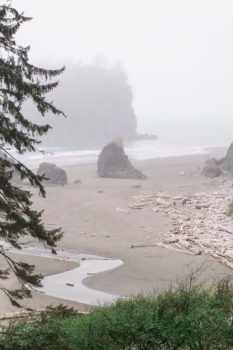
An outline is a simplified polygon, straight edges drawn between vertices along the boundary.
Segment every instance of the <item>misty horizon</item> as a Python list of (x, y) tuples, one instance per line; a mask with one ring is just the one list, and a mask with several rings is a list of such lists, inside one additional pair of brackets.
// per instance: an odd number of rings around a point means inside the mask
[[(233, 31), (233, 2), (226, 1), (220, 5), (218, 1), (188, 1), (180, 0), (174, 3), (170, 0), (162, 1), (120, 1), (116, 2), (103, 0), (94, 3), (90, 1), (69, 1), (67, 12), (64, 16), (62, 2), (52, 0), (46, 1), (46, 10), (42, 8), (40, 1), (17, 0), (12, 3), (27, 16), (32, 16), (33, 20), (25, 24), (18, 35), (18, 39), (24, 45), (31, 44), (30, 56), (33, 62), (39, 65), (44, 62), (51, 67), (80, 61), (87, 63), (102, 57), (111, 65), (120, 61), (126, 71), (133, 95), (133, 104), (138, 123), (138, 131), (144, 133), (169, 134), (173, 132), (183, 134), (217, 134), (229, 140), (233, 108), (233, 63), (233, 51), (231, 43)], [(53, 25), (49, 26), (52, 17)]]

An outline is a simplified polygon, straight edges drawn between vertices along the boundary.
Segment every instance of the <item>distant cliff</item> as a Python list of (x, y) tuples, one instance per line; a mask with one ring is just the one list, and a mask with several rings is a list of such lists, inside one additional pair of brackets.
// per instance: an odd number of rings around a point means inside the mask
[[(101, 65), (93, 64), (88, 64), (84, 65), (78, 64), (67, 65), (67, 69), (61, 78), (60, 84), (52, 96), (55, 105), (63, 110), (68, 118), (54, 117), (45, 118), (44, 121), (49, 123), (53, 128), (44, 139), (45, 144), (74, 146), (103, 145), (117, 137), (123, 137), (123, 139), (133, 139), (136, 135), (136, 131), (137, 121), (132, 104), (133, 97), (131, 88), (127, 81), (127, 77), (123, 70), (119, 67), (107, 68)], [(42, 118), (33, 117), (39, 123), (43, 122)], [(31, 114), (35, 115), (35, 111)]]

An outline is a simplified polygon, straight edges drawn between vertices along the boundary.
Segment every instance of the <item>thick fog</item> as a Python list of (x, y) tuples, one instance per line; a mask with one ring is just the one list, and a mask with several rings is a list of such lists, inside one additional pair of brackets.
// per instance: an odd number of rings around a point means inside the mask
[(34, 19), (23, 26), (18, 35), (18, 40), (24, 45), (31, 44), (30, 58), (34, 63), (55, 67), (65, 62), (67, 66), (72, 62), (90, 62), (104, 60), (110, 65), (120, 61), (128, 75), (128, 81), (132, 88), (134, 109), (138, 120), (138, 132), (161, 134), (217, 133), (225, 136), (231, 134), (233, 107), (233, 1), (227, 0), (153, 0), (69, 0), (65, 2), (60, 0), (13, 0), (12, 5)]

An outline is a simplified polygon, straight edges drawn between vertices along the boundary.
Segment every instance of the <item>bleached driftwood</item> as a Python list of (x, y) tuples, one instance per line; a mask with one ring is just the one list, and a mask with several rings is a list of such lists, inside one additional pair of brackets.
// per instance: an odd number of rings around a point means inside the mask
[[(146, 204), (152, 211), (168, 217), (172, 219), (173, 225), (172, 232), (168, 233), (167, 236), (160, 245), (169, 249), (173, 248), (180, 251), (184, 250), (196, 255), (203, 253), (211, 255), (226, 266), (233, 268), (233, 220), (226, 215), (230, 201), (232, 201), (233, 195), (232, 181), (226, 178), (222, 180), (220, 178), (213, 191), (197, 193), (180, 193), (176, 191), (170, 193), (158, 192), (157, 194), (133, 197), (137, 202), (136, 208), (142, 209)], [(185, 204), (181, 202), (185, 199)]]
[(131, 213), (127, 210), (117, 207), (116, 210), (116, 211), (127, 214), (129, 214)]
[(129, 203), (128, 207), (132, 209), (141, 209), (147, 204), (145, 203)]

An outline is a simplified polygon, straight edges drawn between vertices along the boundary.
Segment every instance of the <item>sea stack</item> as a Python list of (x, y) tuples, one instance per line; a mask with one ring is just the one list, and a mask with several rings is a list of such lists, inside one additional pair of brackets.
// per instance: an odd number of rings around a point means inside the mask
[(103, 177), (109, 178), (134, 179), (146, 179), (146, 177), (141, 171), (137, 169), (132, 165), (124, 151), (123, 144), (121, 139), (117, 139), (106, 145), (102, 150), (98, 158), (97, 167), (97, 172), (98, 176)]

